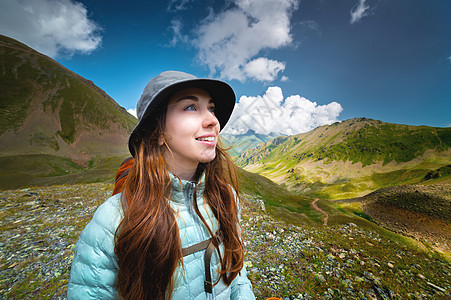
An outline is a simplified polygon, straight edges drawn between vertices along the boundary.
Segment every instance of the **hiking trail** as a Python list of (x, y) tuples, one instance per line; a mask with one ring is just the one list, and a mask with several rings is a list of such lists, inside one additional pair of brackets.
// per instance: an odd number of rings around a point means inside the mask
[(316, 203), (319, 199), (318, 198), (314, 198), (316, 199), (311, 203), (311, 207), (316, 210), (323, 214), (325, 216), (322, 221), (324, 226), (327, 226), (327, 223), (329, 218), (329, 214), (325, 211), (318, 207)]

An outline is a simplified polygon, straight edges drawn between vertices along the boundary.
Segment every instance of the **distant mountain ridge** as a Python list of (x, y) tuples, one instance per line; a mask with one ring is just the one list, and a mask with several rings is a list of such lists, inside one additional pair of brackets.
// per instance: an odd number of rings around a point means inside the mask
[(38, 154), (54, 155), (71, 158), (75, 162), (85, 163), (96, 157), (106, 157), (114, 155), (124, 155), (127, 151), (127, 139), (137, 120), (129, 114), (101, 89), (92, 82), (78, 75), (46, 56), (13, 39), (0, 35), (0, 89), (1, 93), (0, 104), (0, 152), (2, 156), (9, 155)]
[(221, 140), (226, 148), (230, 148), (228, 151), (229, 155), (234, 156), (240, 155), (244, 151), (250, 148), (257, 146), (258, 144), (267, 142), (279, 135), (272, 133), (267, 135), (263, 134), (259, 134), (252, 130), (248, 130), (246, 133), (237, 135), (231, 134), (221, 134)]
[(269, 178), (278, 183), (282, 183), (294, 189), (315, 195), (330, 198), (352, 197), (369, 192), (381, 187), (405, 183), (417, 183), (441, 168), (451, 164), (451, 156), (449, 147), (451, 146), (451, 128), (439, 128), (424, 126), (412, 126), (387, 123), (381, 121), (363, 118), (357, 118), (319, 127), (309, 132), (287, 137), (278, 137), (266, 143), (245, 151), (235, 160), (236, 164), (251, 172), (256, 172)]

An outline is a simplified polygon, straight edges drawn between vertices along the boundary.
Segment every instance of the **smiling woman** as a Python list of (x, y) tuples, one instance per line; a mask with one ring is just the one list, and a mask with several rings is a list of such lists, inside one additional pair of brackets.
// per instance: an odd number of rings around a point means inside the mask
[(206, 163), (213, 160), (216, 156), (216, 147), (220, 126), (219, 122), (214, 113), (214, 104), (209, 93), (203, 89), (195, 88), (188, 88), (177, 92), (169, 99), (166, 117), (165, 135), (166, 139), (162, 137), (159, 142), (161, 147), (165, 142), (168, 150), (163, 152), (165, 160), (173, 174), (177, 174), (181, 179), (192, 180), (199, 163)]
[(135, 159), (128, 162), (131, 166), (120, 193), (114, 195), (98, 208), (92, 220), (83, 231), (77, 244), (68, 289), (68, 299), (182, 299), (255, 299), (244, 265), (243, 248), (239, 226), (239, 198), (236, 173), (230, 158), (218, 143), (218, 133), (229, 119), (235, 104), (235, 94), (229, 85), (221, 81), (209, 79), (199, 79), (192, 75), (169, 70), (157, 76), (148, 83), (137, 105), (138, 124), (129, 138), (129, 149)]

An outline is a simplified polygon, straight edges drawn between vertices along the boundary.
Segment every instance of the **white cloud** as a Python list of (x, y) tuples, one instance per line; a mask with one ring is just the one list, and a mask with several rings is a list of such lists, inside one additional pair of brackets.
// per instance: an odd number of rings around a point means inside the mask
[(343, 110), (341, 105), (336, 102), (332, 102), (326, 105), (318, 105), (318, 104), (298, 95), (289, 96), (285, 100), (280, 87), (274, 87), (269, 87), (263, 96), (242, 96), (236, 106), (230, 120), (223, 131), (224, 133), (237, 134), (241, 134), (246, 133), (249, 129), (261, 134), (268, 134), (272, 132), (287, 135), (292, 135), (312, 130), (316, 127), (337, 122), (337, 118)]
[[(221, 78), (230, 79), (236, 79), (242, 81), (251, 78), (262, 81), (272, 81), (276, 79), (279, 73), (284, 71), (285, 63), (263, 57), (257, 57), (262, 50), (277, 49), (291, 44), (293, 40), (290, 30), (291, 29), (290, 20), (293, 11), (297, 9), (300, 0), (235, 0), (236, 7), (224, 11), (216, 15), (212, 14), (202, 22), (201, 26), (196, 30), (197, 36), (194, 42), (199, 51), (198, 58), (200, 62), (208, 66), (212, 74), (219, 72)], [(255, 73), (258, 68), (262, 73)]]
[(278, 73), (285, 69), (285, 63), (267, 59), (267, 58), (260, 57), (249, 62), (242, 68), (247, 77), (255, 79), (261, 81), (266, 81), (273, 82), (277, 77)]
[(187, 43), (188, 41), (188, 36), (182, 34), (182, 29), (183, 25), (181, 21), (179, 20), (173, 20), (171, 21), (171, 25), (169, 28), (170, 31), (172, 31), (173, 37), (169, 44), (169, 46), (173, 47), (177, 45), (178, 42)]
[(56, 57), (59, 55), (72, 55), (76, 52), (89, 53), (100, 46), (102, 38), (99, 34), (100, 27), (89, 19), (86, 7), (81, 3), (69, 0), (44, 0), (22, 1), (0, 0), (0, 33), (16, 39), (24, 43), (38, 51), (52, 57)]
[(137, 118), (137, 113), (136, 108), (131, 108), (133, 109), (129, 109), (126, 111)]
[(362, 18), (369, 15), (371, 11), (370, 12), (370, 7), (366, 2), (366, 0), (358, 0), (358, 2), (352, 9), (350, 13), (351, 14), (351, 18), (350, 23), (353, 24), (360, 21)]

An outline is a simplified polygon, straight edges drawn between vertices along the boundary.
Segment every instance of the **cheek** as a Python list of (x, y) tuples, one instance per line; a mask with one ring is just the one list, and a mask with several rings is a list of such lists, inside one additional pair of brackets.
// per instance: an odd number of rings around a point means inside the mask
[(168, 137), (171, 137), (176, 139), (189, 138), (193, 136), (196, 131), (196, 129), (194, 125), (188, 120), (181, 118), (183, 119), (173, 119), (166, 123), (166, 129), (165, 131)]

